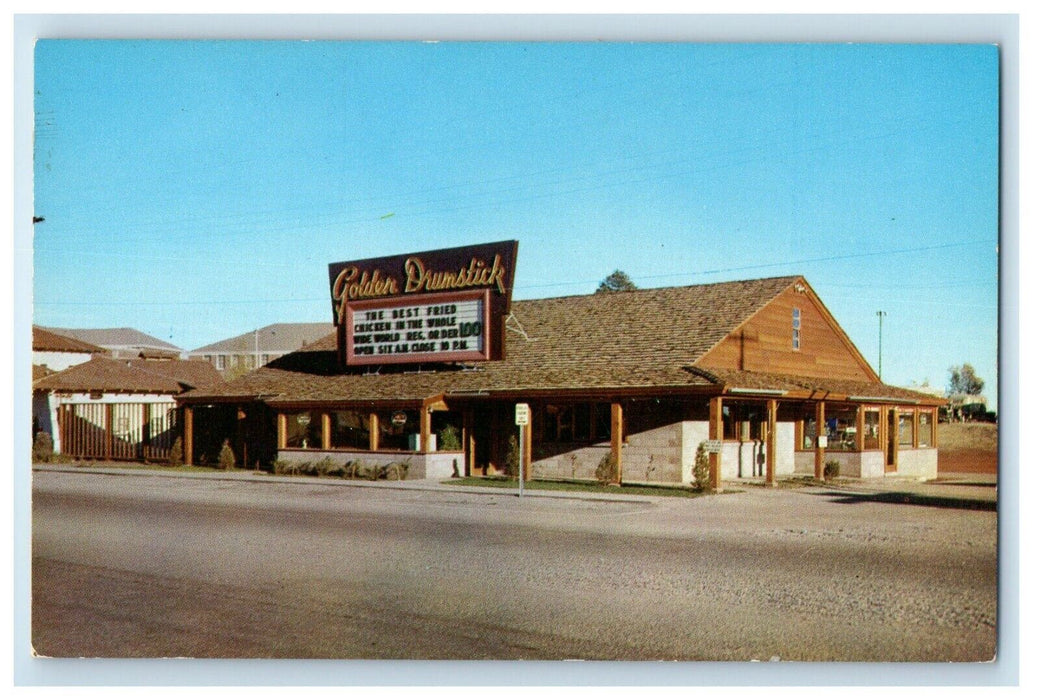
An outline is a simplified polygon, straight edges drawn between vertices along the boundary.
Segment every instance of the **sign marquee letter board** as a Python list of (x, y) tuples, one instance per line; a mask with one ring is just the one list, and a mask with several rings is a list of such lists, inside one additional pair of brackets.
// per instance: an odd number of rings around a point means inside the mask
[(509, 312), (518, 241), (496, 243), (329, 264), (329, 280), (340, 365), (352, 365), (496, 360), (504, 357), (505, 319)]

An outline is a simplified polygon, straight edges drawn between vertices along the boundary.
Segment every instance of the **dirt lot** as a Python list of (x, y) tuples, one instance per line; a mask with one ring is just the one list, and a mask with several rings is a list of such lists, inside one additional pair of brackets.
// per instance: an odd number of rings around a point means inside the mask
[(938, 427), (939, 460), (937, 469), (941, 473), (963, 473), (996, 474), (998, 459), (997, 448), (998, 444), (997, 425), (985, 423), (941, 423)]

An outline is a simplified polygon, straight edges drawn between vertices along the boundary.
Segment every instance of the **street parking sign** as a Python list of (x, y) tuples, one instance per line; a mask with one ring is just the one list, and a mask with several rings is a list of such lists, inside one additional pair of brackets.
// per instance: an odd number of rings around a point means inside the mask
[(515, 424), (519, 426), (527, 426), (530, 422), (530, 409), (528, 404), (524, 403), (516, 404), (515, 411)]

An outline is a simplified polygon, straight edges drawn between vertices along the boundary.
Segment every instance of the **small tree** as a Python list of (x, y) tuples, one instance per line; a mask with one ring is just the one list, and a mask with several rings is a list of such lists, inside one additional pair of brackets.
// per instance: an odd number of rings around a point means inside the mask
[(512, 478), (517, 477), (519, 473), (520, 460), (519, 445), (516, 435), (510, 435), (509, 439), (507, 452), (504, 465), (506, 475)]
[(445, 451), (458, 451), (462, 448), (459, 432), (455, 426), (448, 424), (439, 432), (438, 438), (439, 448)]
[(219, 467), (224, 470), (232, 470), (235, 466), (235, 456), (228, 440), (225, 440), (222, 445), (218, 458)]
[(984, 381), (978, 378), (972, 365), (965, 363), (959, 367), (955, 366), (949, 367), (950, 377), (948, 388), (949, 395), (963, 394), (970, 395), (980, 395), (984, 386)]
[(693, 469), (693, 483), (695, 488), (702, 491), (707, 490), (710, 485), (710, 463), (709, 456), (704, 442), (700, 442), (696, 451)]
[(602, 485), (608, 485), (617, 482), (617, 472), (618, 464), (612, 452), (608, 452), (601, 459), (595, 471), (595, 476), (598, 482)]
[(626, 273), (617, 269), (601, 281), (595, 293), (604, 293), (624, 291), (631, 291), (638, 288)]
[(170, 466), (181, 466), (183, 463), (183, 445), (181, 437), (177, 437), (171, 447), (167, 460)]
[(44, 431), (38, 431), (35, 436), (32, 451), (33, 463), (43, 463), (50, 462), (53, 457), (53, 440), (50, 434)]

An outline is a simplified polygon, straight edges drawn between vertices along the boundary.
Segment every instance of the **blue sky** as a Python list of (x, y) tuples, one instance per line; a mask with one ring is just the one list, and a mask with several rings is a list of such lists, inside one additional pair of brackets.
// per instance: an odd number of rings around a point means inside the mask
[(34, 213), (45, 218), (34, 230), (34, 323), (70, 327), (130, 326), (190, 349), (273, 322), (331, 320), (326, 271), (330, 262), (515, 238), (520, 242), (514, 297), (527, 298), (589, 293), (613, 269), (622, 268), (643, 288), (803, 273), (872, 365), (878, 360), (878, 310), (884, 310), (883, 377), (888, 384), (946, 383), (948, 366), (971, 362), (997, 398), (998, 50), (989, 45), (220, 42), (49, 40), (36, 43)]

